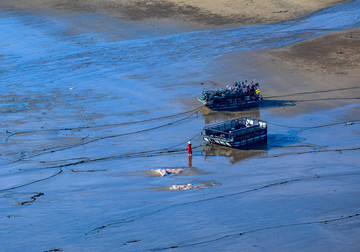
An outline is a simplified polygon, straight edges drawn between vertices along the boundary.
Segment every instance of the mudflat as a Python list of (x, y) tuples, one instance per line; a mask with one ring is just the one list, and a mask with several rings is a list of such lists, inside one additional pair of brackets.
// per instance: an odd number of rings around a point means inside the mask
[(271, 62), (276, 64), (282, 62), (283, 67), (287, 66), (288, 71), (298, 71), (302, 73), (307, 72), (313, 72), (318, 74), (329, 75), (327, 74), (336, 75), (359, 74), (360, 62), (360, 29), (353, 29), (324, 35), (295, 44), (288, 47), (270, 51), (267, 55), (272, 56), (270, 60)]
[[(360, 221), (360, 174), (359, 33), (360, 1), (126, 1), (2, 0), (0, 14), (0, 114), (2, 118), (0, 126), (0, 251), (156, 251), (160, 250), (215, 251), (359, 251)], [(259, 118), (268, 123), (268, 139), (263, 144), (239, 149), (204, 144), (201, 133), (205, 125), (245, 116)], [(236, 81), (255, 79), (259, 82), (264, 99), (260, 107), (251, 110), (217, 112), (201, 106), (197, 99), (203, 90), (221, 88)], [(191, 140), (194, 155), (187, 156), (187, 144)]]
[(93, 0), (74, 1), (68, 0), (17, 0), (13, 1), (5, 0), (0, 2), (0, 8), (31, 9), (36, 9), (49, 10), (61, 12), (81, 12), (109, 14), (122, 19), (135, 20), (157, 19), (166, 18), (182, 20), (211, 25), (226, 25), (233, 24), (242, 25), (271, 23), (303, 17), (324, 8), (340, 3), (349, 2), (349, 0), (340, 1), (336, 0), (321, 0), (317, 1), (305, 0), (279, 0), (275, 1), (259, 0), (248, 1), (246, 0), (222, 1), (200, 0), (156, 0), (152, 1), (142, 0), (128, 1), (130, 0), (103, 0), (105, 1)]

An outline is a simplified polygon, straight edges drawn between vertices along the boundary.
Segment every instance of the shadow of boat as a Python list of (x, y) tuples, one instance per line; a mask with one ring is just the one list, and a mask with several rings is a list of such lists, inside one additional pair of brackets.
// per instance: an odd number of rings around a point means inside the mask
[(268, 100), (264, 99), (266, 100), (261, 100), (259, 104), (259, 108), (266, 108), (281, 107), (296, 106), (296, 105), (295, 101), (291, 100)]

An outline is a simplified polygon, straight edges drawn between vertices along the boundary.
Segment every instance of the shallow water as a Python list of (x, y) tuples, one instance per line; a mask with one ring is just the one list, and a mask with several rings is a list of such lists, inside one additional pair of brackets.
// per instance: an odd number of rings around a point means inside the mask
[[(198, 107), (195, 98), (202, 90), (213, 86), (208, 68), (216, 57), (247, 51), (283, 46), (324, 33), (358, 27), (360, 20), (360, 0), (323, 10), (303, 19), (276, 24), (153, 36), (147, 33), (133, 39), (118, 38), (109, 40), (106, 33), (71, 33), (66, 17), (21, 12), (3, 9), (0, 13), (0, 73), (1, 97), (0, 102), (2, 151), (0, 157), (0, 251), (23, 250), (43, 251), (52, 249), (97, 251), (106, 250), (133, 250), (166, 249), (175, 246), (184, 250), (274, 250), (335, 249), (358, 250), (360, 202), (356, 199), (359, 193), (359, 124), (359, 105), (351, 105), (325, 113), (317, 112), (289, 119), (275, 116), (271, 108), (235, 113), (217, 113)], [(245, 115), (259, 117), (269, 122), (269, 137), (267, 145), (248, 150), (234, 150), (227, 148), (209, 148), (203, 145), (199, 133), (205, 124)], [(150, 170), (164, 168), (186, 168), (183, 175), (164, 177), (146, 176)], [(206, 189), (177, 192), (159, 190), (170, 186), (189, 183), (200, 185), (214, 185)], [(186, 141), (193, 139), (194, 155), (190, 161), (186, 154)], [(346, 121), (354, 121), (353, 125), (346, 125)], [(190, 97), (194, 102), (183, 102)]]

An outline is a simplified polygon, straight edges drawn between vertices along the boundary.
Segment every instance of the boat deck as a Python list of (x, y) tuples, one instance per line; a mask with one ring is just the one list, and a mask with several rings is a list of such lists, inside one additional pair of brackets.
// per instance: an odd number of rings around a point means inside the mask
[(267, 140), (267, 123), (256, 119), (240, 118), (213, 125), (206, 126), (203, 131), (203, 138), (206, 142), (219, 144), (231, 147), (239, 147)]

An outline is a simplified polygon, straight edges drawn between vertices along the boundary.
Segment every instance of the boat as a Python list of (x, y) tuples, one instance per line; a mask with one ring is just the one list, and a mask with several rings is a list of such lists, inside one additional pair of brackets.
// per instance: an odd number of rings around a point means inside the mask
[(222, 89), (203, 91), (201, 97), (197, 99), (204, 105), (211, 109), (216, 110), (239, 110), (259, 106), (259, 103), (262, 98), (260, 94), (259, 84), (254, 81), (249, 82), (245, 81), (246, 82), (236, 82), (230, 86), (229, 85)]
[(267, 123), (263, 121), (256, 119), (252, 119), (245, 117), (243, 117), (208, 126), (205, 126), (202, 132), (202, 136), (205, 141), (212, 144), (217, 144), (235, 148), (240, 148), (249, 145), (262, 142), (267, 140)]

